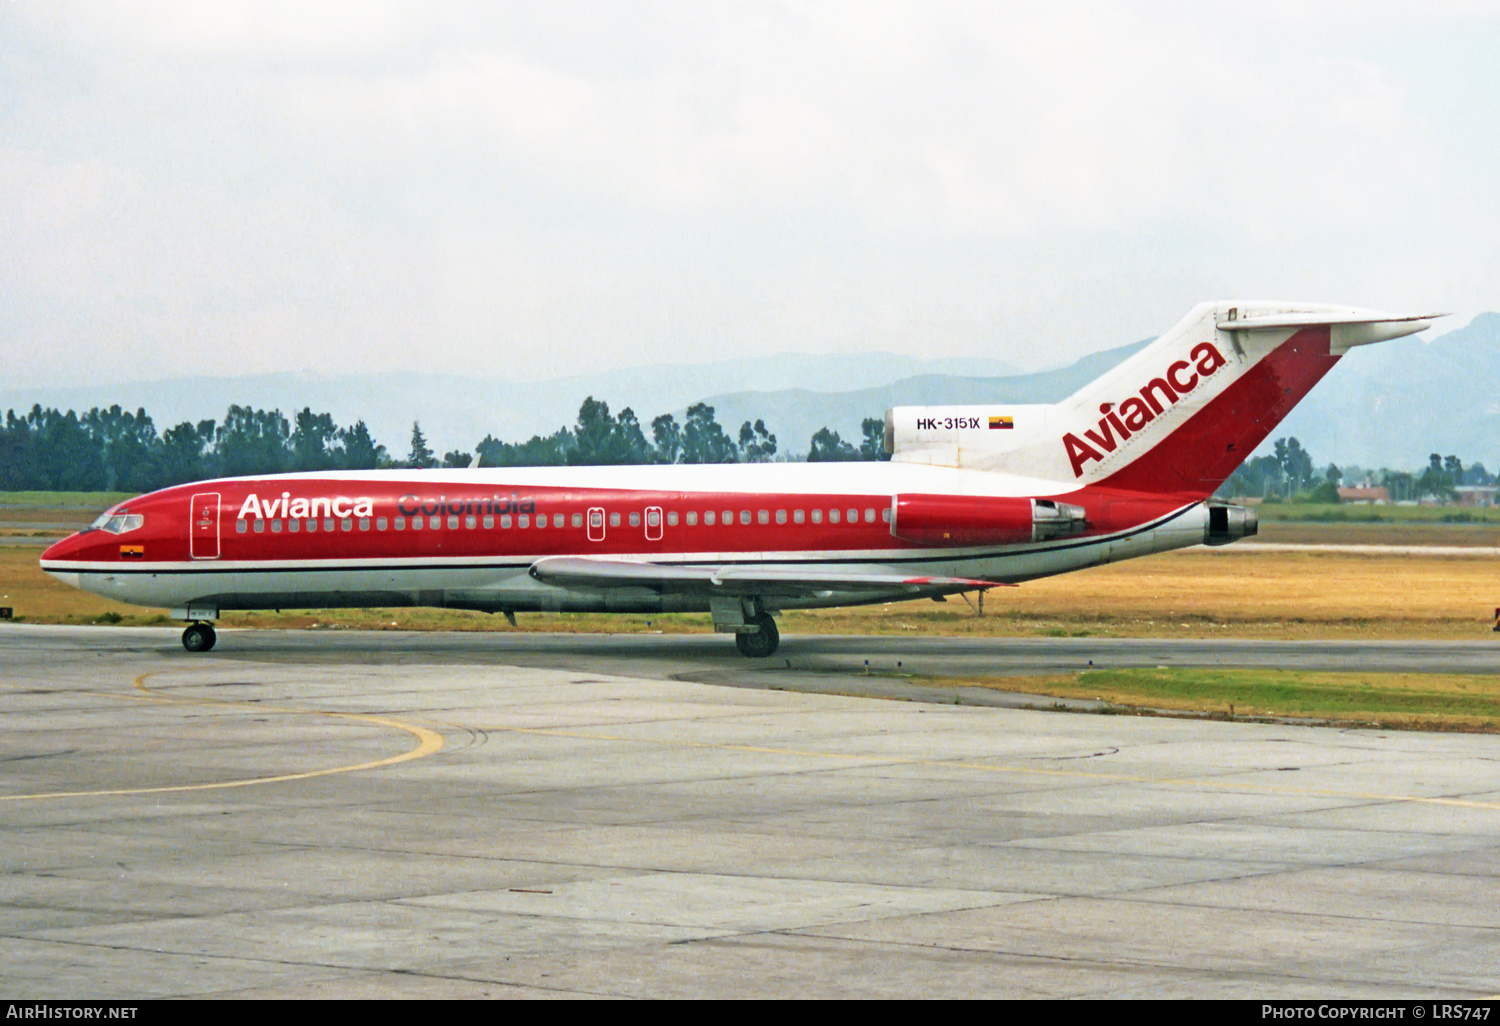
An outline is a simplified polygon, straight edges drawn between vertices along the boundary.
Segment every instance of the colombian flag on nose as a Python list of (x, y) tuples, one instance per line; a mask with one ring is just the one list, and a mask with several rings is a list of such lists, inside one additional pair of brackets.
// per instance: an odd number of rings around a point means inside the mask
[(996, 429), (1013, 429), (1013, 418), (1008, 416), (991, 416), (988, 420), (989, 428), (993, 430)]

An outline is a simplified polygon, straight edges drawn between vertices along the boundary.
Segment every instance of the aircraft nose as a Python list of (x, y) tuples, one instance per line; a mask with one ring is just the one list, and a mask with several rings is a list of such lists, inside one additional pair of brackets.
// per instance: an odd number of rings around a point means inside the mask
[(67, 561), (75, 558), (82, 546), (82, 533), (75, 533), (46, 547), (40, 558), (41, 562)]
[(56, 580), (74, 587), (81, 587), (82, 572), (75, 568), (80, 560), (80, 551), (86, 543), (81, 540), (81, 535), (76, 533), (47, 547), (40, 558), (40, 565), (43, 571)]

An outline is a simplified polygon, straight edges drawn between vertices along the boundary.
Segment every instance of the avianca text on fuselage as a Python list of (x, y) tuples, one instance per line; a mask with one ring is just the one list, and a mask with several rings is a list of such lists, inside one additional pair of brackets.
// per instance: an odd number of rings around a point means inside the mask
[(1202, 342), (1193, 348), (1190, 354), (1192, 360), (1178, 360), (1169, 365), (1164, 376), (1153, 378), (1134, 395), (1117, 404), (1103, 403), (1099, 408), (1101, 415), (1097, 430), (1089, 429), (1083, 432), (1083, 439), (1068, 431), (1062, 438), (1075, 477), (1081, 477), (1086, 461), (1103, 461), (1105, 454), (1113, 451), (1172, 405), (1225, 365), (1227, 360), (1212, 343)]
[(279, 498), (260, 499), (253, 491), (246, 497), (237, 514), (238, 519), (272, 519), (280, 517), (300, 518), (309, 517), (367, 517), (373, 514), (374, 500), (369, 497), (325, 496), (312, 498), (292, 496), (290, 492), (283, 492)]
[[(246, 497), (237, 514), (237, 519), (259, 519), (320, 517), (367, 517), (373, 515), (376, 500), (368, 496), (351, 497), (345, 496), (296, 497), (284, 491), (279, 498), (262, 499), (253, 491)], [(450, 500), (443, 494), (434, 499), (411, 494), (402, 495), (396, 502), (398, 514), (410, 516), (425, 514), (453, 514), (534, 512), (536, 503), (533, 496), (519, 496), (513, 493), (508, 497), (494, 496)]]

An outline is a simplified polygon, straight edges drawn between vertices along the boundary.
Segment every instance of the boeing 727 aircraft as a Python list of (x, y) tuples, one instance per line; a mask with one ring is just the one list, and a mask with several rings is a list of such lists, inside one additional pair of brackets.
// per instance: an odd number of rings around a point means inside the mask
[(774, 616), (781, 610), (871, 603), (981, 590), (1194, 544), (1223, 544), (1256, 533), (1255, 511), (1211, 500), (1214, 491), (1350, 348), (1421, 332), (1435, 315), (1405, 316), (1323, 305), (1264, 302), (1202, 303), (1158, 340), (1059, 404), (896, 408), (886, 415), (888, 462), (346, 472), (224, 479), (169, 488), (123, 502), (42, 554), (41, 568), (61, 580), (111, 599), (173, 610), (189, 652), (214, 647), (213, 621), (224, 611), (278, 608), (435, 606), (514, 614), (521, 611), (710, 612), (716, 631), (732, 633), (745, 656), (768, 657), (780, 642)]

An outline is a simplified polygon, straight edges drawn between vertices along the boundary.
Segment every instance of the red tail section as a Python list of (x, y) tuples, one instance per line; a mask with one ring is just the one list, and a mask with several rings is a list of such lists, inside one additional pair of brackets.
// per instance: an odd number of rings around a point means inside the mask
[(1329, 326), (1304, 327), (1256, 363), (1157, 445), (1099, 483), (1104, 486), (1133, 491), (1180, 494), (1205, 499), (1223, 483), (1341, 358), (1331, 353)]

